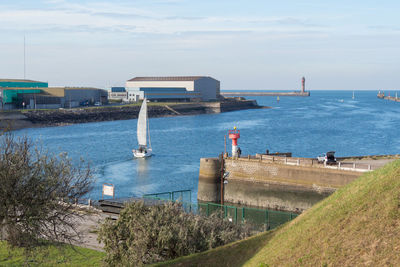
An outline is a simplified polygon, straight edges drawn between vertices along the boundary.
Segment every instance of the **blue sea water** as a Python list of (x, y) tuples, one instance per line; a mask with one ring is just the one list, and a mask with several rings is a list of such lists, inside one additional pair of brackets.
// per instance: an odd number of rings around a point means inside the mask
[[(323, 152), (334, 150), (337, 156), (392, 154), (398, 154), (400, 149), (400, 141), (398, 137), (400, 122), (400, 103), (378, 99), (375, 91), (355, 91), (355, 99), (353, 100), (351, 91), (311, 91), (311, 97), (281, 97), (278, 104), (276, 97), (254, 97), (260, 105), (269, 106), (273, 109), (246, 110), (216, 114), (159, 118), (150, 118), (151, 138), (154, 156), (147, 159), (134, 159), (131, 150), (137, 146), (136, 137), (136, 120), (130, 120), (90, 123), (59, 127), (37, 128), (17, 131), (17, 135), (25, 135), (39, 142), (52, 153), (67, 152), (70, 158), (77, 162), (81, 157), (90, 162), (96, 173), (96, 185), (90, 197), (96, 199), (101, 198), (101, 187), (103, 182), (112, 183), (116, 186), (116, 197), (140, 196), (149, 193), (189, 189), (193, 191), (192, 198), (196, 199), (199, 166), (200, 157), (217, 157), (224, 149), (224, 135), (235, 126), (241, 131), (241, 138), (237, 141), (242, 151), (242, 155), (262, 153), (267, 149), (271, 152), (292, 152), (293, 156), (306, 157), (314, 157)], [(229, 139), (227, 149), (231, 150)]]

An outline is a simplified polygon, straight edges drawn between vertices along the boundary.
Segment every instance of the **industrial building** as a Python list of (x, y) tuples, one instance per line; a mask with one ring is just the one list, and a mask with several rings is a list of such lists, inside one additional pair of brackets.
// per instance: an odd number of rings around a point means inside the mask
[(0, 109), (5, 110), (24, 108), (30, 109), (55, 108), (70, 108), (82, 105), (87, 105), (97, 103), (107, 103), (107, 92), (104, 90), (96, 88), (76, 87), (48, 87), (48, 83), (28, 80), (6, 79), (0, 79)]
[(108, 93), (108, 98), (109, 100), (118, 101), (127, 101), (128, 97), (125, 87), (111, 87), (111, 88)]
[(143, 99), (143, 91), (140, 91), (139, 88), (134, 88), (116, 87), (112, 87), (110, 91), (108, 93), (108, 99), (112, 101), (129, 102), (137, 102), (141, 99)]
[(31, 80), (21, 79), (0, 79), (0, 88), (13, 88), (17, 87), (24, 88), (39, 88), (48, 87), (48, 83), (46, 82), (35, 81)]
[(146, 98), (151, 101), (210, 101), (218, 99), (220, 94), (220, 82), (212, 77), (204, 76), (182, 76), (178, 77), (136, 77), (131, 79), (126, 82), (126, 86), (128, 94), (133, 99), (141, 99)]

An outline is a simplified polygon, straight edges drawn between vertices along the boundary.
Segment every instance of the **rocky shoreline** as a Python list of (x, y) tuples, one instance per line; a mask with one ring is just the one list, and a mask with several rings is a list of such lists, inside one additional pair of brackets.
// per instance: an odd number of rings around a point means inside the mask
[[(107, 106), (88, 108), (62, 109), (54, 110), (35, 110), (11, 112), (4, 112), (0, 113), (0, 129), (4, 129), (9, 128), (13, 130), (25, 128), (40, 127), (59, 126), (80, 123), (108, 121), (119, 120), (136, 119), (140, 109), (140, 105), (126, 105), (122, 106)], [(268, 107), (259, 106), (255, 100), (224, 100), (226, 101), (212, 102), (188, 103), (182, 103), (167, 105), (148, 105), (148, 113), (149, 117), (163, 117), (204, 114), (217, 113), (239, 110), (267, 108)]]

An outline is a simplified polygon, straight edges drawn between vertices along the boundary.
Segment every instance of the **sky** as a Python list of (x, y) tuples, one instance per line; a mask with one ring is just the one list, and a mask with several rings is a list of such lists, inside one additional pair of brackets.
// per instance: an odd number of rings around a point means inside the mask
[(301, 78), (305, 76), (307, 90), (394, 90), (400, 88), (400, 1), (344, 0), (329, 1), (311, 0), (245, 0), (115, 0), (111, 1), (73, 0), (0, 0), (0, 78), (24, 78), (24, 37), (25, 41), (25, 78), (49, 82), (49, 86), (90, 86), (104, 88), (115, 86), (124, 86), (126, 81), (136, 76), (210, 76), (221, 81), (221, 90), (298, 90), (301, 86)]

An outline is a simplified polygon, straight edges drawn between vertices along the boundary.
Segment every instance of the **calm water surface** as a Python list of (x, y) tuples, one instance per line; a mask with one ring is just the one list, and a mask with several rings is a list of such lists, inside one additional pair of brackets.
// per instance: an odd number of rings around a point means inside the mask
[(274, 107), (270, 109), (248, 110), (217, 114), (150, 119), (151, 138), (154, 156), (147, 159), (133, 159), (131, 150), (137, 146), (136, 137), (136, 120), (132, 120), (79, 124), (70, 126), (17, 130), (18, 135), (26, 135), (41, 142), (48, 150), (54, 153), (65, 151), (76, 161), (81, 157), (90, 162), (96, 171), (96, 186), (90, 197), (101, 198), (101, 185), (105, 182), (116, 184), (116, 197), (140, 196), (149, 193), (189, 189), (193, 190), (192, 199), (196, 199), (199, 164), (200, 157), (215, 157), (224, 150), (224, 135), (236, 125), (241, 132), (241, 137), (238, 142), (242, 150), (242, 155), (261, 153), (268, 149), (272, 152), (292, 152), (294, 156), (307, 157), (314, 157), (323, 152), (334, 150), (337, 156), (386, 154), (398, 154), (400, 149), (400, 140), (397, 135), (400, 124), (400, 103), (378, 99), (375, 91), (355, 91), (355, 99), (353, 100), (351, 91), (312, 91), (310, 97), (280, 97), (280, 103), (276, 102), (276, 97), (255, 97), (259, 104)]

